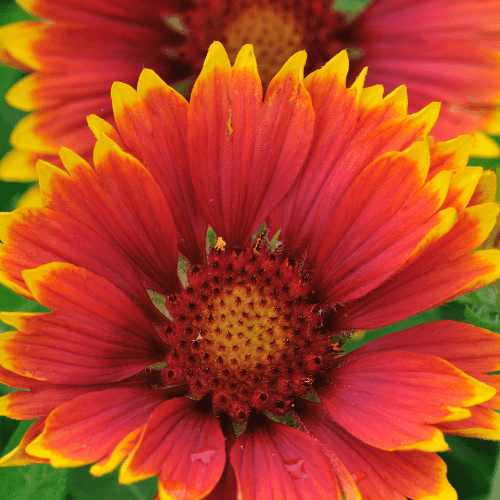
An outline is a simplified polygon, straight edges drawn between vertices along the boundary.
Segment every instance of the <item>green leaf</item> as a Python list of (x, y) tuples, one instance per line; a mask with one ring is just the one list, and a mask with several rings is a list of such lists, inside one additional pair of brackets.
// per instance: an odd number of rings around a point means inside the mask
[(29, 428), (36, 420), (30, 420), (28, 421), (20, 421), (17, 426), (15, 430), (12, 434), (9, 440), (3, 449), (3, 454), (6, 454), (12, 450), (18, 445), (25, 433)]
[[(449, 444), (452, 451), (440, 454), (448, 466), (448, 479), (458, 491), (460, 499), (468, 500), (485, 498), (490, 499), (487, 495), (490, 493), (490, 486), (496, 467), (499, 447), (498, 443), (471, 438), (466, 438), (455, 436), (446, 436), (446, 440)], [(499, 496), (491, 497), (491, 500), (498, 500)]]
[[(496, 468), (493, 475), (493, 480), (491, 481), (490, 492), (489, 496), (484, 500), (498, 500), (500, 497), (500, 455), (497, 460)], [(472, 499), (475, 500), (477, 499)]]
[(89, 467), (83, 467), (71, 470), (68, 491), (73, 500), (149, 500), (153, 499), (157, 492), (157, 476), (128, 486), (118, 484), (118, 474), (116, 471), (110, 474), (97, 478), (93, 476), (89, 473)]
[[(4, 485), (2, 496), (3, 500), (63, 500), (66, 495), (67, 484), (69, 477), (69, 469), (53, 469), (49, 464), (35, 464), (18, 467), (10, 467), (0, 468), (0, 484)], [(13, 436), (17, 435), (17, 429)]]

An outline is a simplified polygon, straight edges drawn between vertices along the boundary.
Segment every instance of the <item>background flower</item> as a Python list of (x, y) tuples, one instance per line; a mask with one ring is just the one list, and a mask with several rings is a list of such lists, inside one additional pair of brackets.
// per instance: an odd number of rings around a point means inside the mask
[[(495, 333), (452, 322), (438, 322), (377, 340), (341, 358), (342, 345), (354, 329), (387, 325), (497, 279), (500, 273), (500, 250), (476, 250), (494, 226), (499, 207), (492, 202), (496, 178), (481, 168), (466, 166), (472, 139), (466, 136), (435, 145), (428, 136), (440, 109), (435, 103), (409, 116), (405, 89), (400, 87), (383, 99), (359, 79), (349, 89), (344, 85), (349, 65), (344, 51), (303, 80), (304, 52), (291, 57), (268, 87), (263, 103), (254, 55), (248, 46), (241, 50), (232, 69), (222, 45), (214, 43), (188, 103), (150, 70), (142, 71), (137, 91), (121, 82), (113, 85), (112, 98), (117, 129), (93, 115), (88, 122), (97, 138), (93, 166), (65, 147), (59, 152), (65, 171), (42, 161), (38, 163), (44, 208), (20, 209), (1, 217), (1, 282), (28, 298), (34, 298), (53, 312), (40, 314), (4, 313), (1, 318), (18, 330), (1, 335), (1, 380), (11, 385), (29, 388), (1, 399), (1, 412), (17, 419), (42, 418), (28, 430), (20, 445), (3, 459), (3, 466), (42, 460), (60, 468), (93, 463), (93, 474), (107, 473), (124, 460), (119, 479), (127, 484), (159, 473), (160, 498), (200, 497), (214, 489), (214, 498), (236, 498), (235, 481), (244, 499), (260, 498), (269, 490), (307, 498), (376, 495), (385, 490), (395, 497), (454, 496), (442, 462), (434, 453), (448, 449), (442, 433), (499, 438), (497, 377), (487, 374), (499, 368), (500, 340)], [(264, 232), (250, 240), (264, 220), (272, 231), (280, 230), (274, 251)], [(220, 238), (207, 257), (205, 235), (209, 225)], [(177, 250), (191, 263), (186, 273), (181, 262), (178, 280)], [(289, 414), (302, 431), (278, 422)], [(247, 425), (235, 437), (231, 423)]]
[[(310, 55), (307, 71), (319, 68), (346, 46), (357, 59), (352, 72), (352, 81), (368, 63), (370, 85), (382, 83), (389, 92), (401, 84), (409, 84), (412, 112), (432, 101), (443, 101), (443, 111), (434, 132), (440, 141), (479, 129), (499, 133), (497, 103), (500, 84), (498, 21), (500, 14), (497, 2), (477, 0), (402, 1), (396, 0), (375, 0), (353, 24), (342, 13), (331, 11), (331, 0), (310, 0), (299, 2), (280, 0), (203, 1), (199, 0), (153, 0), (146, 10), (134, 0), (103, 0), (97, 3), (74, 0), (20, 1), (20, 5), (39, 19), (4, 27), (0, 33), (0, 60), (31, 73), (8, 91), (6, 98), (12, 106), (32, 113), (19, 122), (11, 136), (12, 150), (0, 164), (0, 176), (5, 180), (36, 181), (34, 166), (38, 157), (60, 165), (56, 152), (61, 145), (71, 148), (87, 159), (91, 158), (92, 140), (83, 117), (93, 112), (108, 120), (112, 119), (108, 90), (114, 80), (134, 85), (143, 66), (152, 69), (169, 83), (182, 84), (185, 92), (201, 68), (207, 48), (214, 39), (226, 45), (232, 61), (243, 43), (253, 43), (260, 63), (260, 72), (267, 83), (291, 54), (305, 47)], [(498, 144), (483, 133), (477, 133), (473, 154), (492, 157), (500, 155)], [(37, 195), (33, 194), (27, 202), (33, 202)]]

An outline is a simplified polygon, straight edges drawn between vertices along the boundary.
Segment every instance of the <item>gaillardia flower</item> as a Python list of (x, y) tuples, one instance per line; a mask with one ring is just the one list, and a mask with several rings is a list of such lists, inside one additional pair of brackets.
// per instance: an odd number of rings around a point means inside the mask
[[(0, 178), (4, 180), (36, 181), (35, 162), (39, 157), (61, 167), (57, 154), (61, 145), (70, 148), (88, 161), (92, 160), (93, 138), (85, 123), (85, 116), (94, 113), (112, 123), (112, 111), (109, 90), (113, 80), (135, 85), (143, 67), (153, 70), (170, 85), (199, 74), (210, 42), (218, 40), (225, 44), (232, 62), (243, 43), (254, 43), (261, 75), (266, 85), (292, 54), (302, 49), (308, 52), (307, 72), (318, 69), (345, 47), (357, 58), (349, 77), (352, 81), (368, 62), (371, 68), (369, 84), (382, 83), (389, 92), (403, 83), (409, 86), (411, 113), (433, 101), (443, 102), (443, 111), (432, 134), (439, 140), (449, 140), (459, 135), (484, 129), (491, 133), (500, 133), (497, 105), (500, 94), (500, 4), (492, 0), (374, 0), (356, 21), (351, 22), (342, 14), (333, 10), (331, 0), (159, 0), (150, 0), (146, 9), (135, 0), (16, 0), (24, 9), (41, 19), (8, 25), (0, 30), (0, 60), (32, 73), (11, 88), (5, 99), (13, 106), (32, 113), (19, 122), (11, 136), (12, 150), (0, 163)], [(482, 132), (474, 135), (473, 155), (500, 156), (498, 144)]]
[(378, 87), (364, 88), (362, 78), (346, 88), (348, 60), (344, 51), (303, 80), (305, 52), (294, 54), (269, 84), (264, 100), (252, 47), (244, 46), (232, 67), (222, 45), (214, 42), (188, 102), (148, 68), (141, 73), (136, 91), (124, 83), (113, 84), (112, 97), (116, 128), (94, 115), (88, 121), (97, 138), (92, 166), (69, 149), (61, 148), (62, 169), (42, 161), (37, 164), (44, 207), (23, 208), (1, 216), (1, 280), (5, 285), (51, 310), (45, 313), (2, 313), (0, 319), (18, 330), (0, 335), (0, 381), (24, 389), (0, 398), (1, 414), (18, 419), (37, 419), (16, 449), (2, 459), (2, 466), (46, 461), (59, 468), (92, 464), (91, 473), (102, 475), (121, 465), (119, 479), (124, 484), (159, 475), (159, 499), (354, 499), (391, 500), (456, 499), (456, 493), (447, 481), (445, 464), (435, 452), (447, 450), (444, 433), (500, 439), (498, 375), (487, 375), (500, 368), (500, 341), (498, 335), (470, 325), (442, 320), (383, 337), (347, 354), (342, 349), (353, 331), (387, 325), (493, 281), (500, 276), (500, 250), (474, 250), (488, 235), (497, 217), (494, 174), (467, 165), (470, 136), (434, 144), (428, 134), (439, 114), (436, 103), (408, 116), (405, 87), (400, 87), (383, 99)]

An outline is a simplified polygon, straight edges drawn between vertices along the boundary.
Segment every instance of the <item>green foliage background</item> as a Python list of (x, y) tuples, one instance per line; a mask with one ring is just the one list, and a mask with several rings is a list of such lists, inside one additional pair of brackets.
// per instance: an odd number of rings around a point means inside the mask
[[(32, 465), (16, 468), (0, 468), (0, 500), (151, 500), (156, 492), (156, 482), (154, 478), (129, 486), (118, 486), (116, 473), (100, 478), (94, 478), (88, 472), (88, 467), (72, 469), (53, 469), (47, 465)], [(500, 500), (500, 471), (499, 448), (497, 443), (472, 439), (449, 437), (448, 440), (453, 451), (441, 454), (448, 464), (450, 481), (458, 491), (460, 500)], [(445, 318), (469, 322), (494, 329), (500, 332), (499, 317), (500, 311), (496, 287), (485, 291), (403, 321), (390, 327), (367, 333), (361, 343), (381, 335), (429, 321)], [(7, 453), (16, 446), (31, 422), (18, 422), (0, 416), (0, 452)], [(8, 138), (15, 123), (22, 117), (23, 113), (8, 106), (0, 97), (0, 158), (10, 149)], [(0, 285), (0, 310), (9, 311), (19, 310), (34, 311), (39, 308), (36, 304), (20, 297)], [(13, 209), (28, 185), (0, 182), (0, 211), (9, 211)], [(0, 25), (28, 18), (26, 14), (11, 0), (0, 0)], [(0, 67), (0, 96), (3, 96), (10, 87), (24, 75), (20, 72), (9, 68)], [(353, 11), (367, 0), (338, 0), (338, 5)], [(493, 168), (500, 165), (496, 160), (474, 160), (473, 164)], [(11, 389), (0, 385), (0, 396), (9, 393)], [(10, 328), (0, 323), (0, 333)], [(349, 349), (357, 347), (353, 342)]]

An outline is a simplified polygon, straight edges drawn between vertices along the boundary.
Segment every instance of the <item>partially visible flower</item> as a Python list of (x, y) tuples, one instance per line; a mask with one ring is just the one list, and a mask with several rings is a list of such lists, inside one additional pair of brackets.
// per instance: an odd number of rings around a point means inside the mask
[[(433, 132), (436, 140), (448, 140), (460, 134), (472, 133), (477, 129), (500, 135), (500, 114), (498, 106), (500, 102), (500, 1), (490, 0), (373, 0), (351, 27), (351, 46), (359, 51), (359, 59), (354, 60), (354, 73), (359, 72), (365, 65), (369, 67), (367, 84), (382, 84), (385, 91), (390, 91), (402, 84), (406, 84), (410, 98), (409, 111), (414, 112), (432, 100), (442, 101), (440, 117)], [(475, 138), (477, 145), (477, 152), (487, 156), (498, 156), (498, 147), (484, 133), (478, 133)]]
[[(318, 69), (345, 46), (357, 56), (352, 77), (357, 76), (363, 65), (370, 64), (369, 83), (383, 83), (389, 91), (402, 84), (408, 84), (413, 112), (432, 101), (443, 101), (444, 109), (433, 134), (441, 141), (479, 129), (499, 134), (497, 103), (500, 90), (499, 35), (500, 5), (494, 0), (375, 0), (358, 20), (350, 25), (341, 13), (332, 11), (330, 0), (306, 0), (299, 2), (284, 0), (151, 0), (146, 8), (135, 0), (18, 0), (21, 6), (42, 20), (12, 24), (0, 29), (0, 60), (33, 73), (11, 88), (6, 97), (11, 105), (33, 113), (19, 122), (10, 139), (14, 148), (0, 163), (0, 179), (27, 181), (36, 180), (35, 164), (38, 157), (61, 166), (56, 153), (61, 145), (73, 149), (89, 162), (92, 156), (93, 140), (85, 124), (85, 116), (94, 113), (112, 122), (111, 104), (108, 93), (111, 83), (117, 80), (134, 86), (143, 67), (154, 69), (169, 85), (199, 74), (209, 43), (218, 39), (226, 45), (232, 62), (243, 43), (254, 43), (260, 64), (259, 70), (266, 85), (291, 54), (305, 47), (309, 54), (308, 71)], [(482, 156), (499, 156), (499, 146), (484, 134), (477, 133), (473, 153)], [(381, 92), (382, 86), (372, 91)]]
[[(18, 330), (0, 335), (0, 381), (24, 389), (0, 398), (0, 412), (14, 419), (39, 419), (28, 431), (18, 447), (1, 460), (4, 466), (46, 461), (59, 468), (93, 463), (92, 474), (103, 475), (121, 464), (120, 481), (127, 484), (158, 474), (160, 499), (259, 500), (263, 498), (314, 499), (457, 498), (437, 452), (447, 450), (444, 433), (500, 439), (498, 376), (487, 374), (500, 368), (500, 338), (489, 331), (447, 320), (381, 338), (345, 356), (342, 347), (353, 331), (389, 324), (483, 286), (500, 277), (500, 250), (474, 251), (494, 226), (499, 207), (488, 199), (495, 177), (467, 164), (470, 136), (435, 144), (428, 136), (440, 108), (433, 103), (414, 115), (406, 114), (406, 91), (402, 86), (385, 98), (359, 80), (350, 88), (344, 86), (349, 64), (344, 51), (304, 80), (305, 52), (294, 54), (270, 83), (264, 101), (253, 50), (245, 45), (232, 68), (222, 45), (214, 43), (188, 102), (148, 69), (141, 73), (137, 91), (121, 82), (113, 85), (112, 96), (117, 130), (94, 115), (88, 120), (97, 137), (92, 166), (65, 147), (59, 152), (65, 171), (41, 160), (38, 165), (44, 208), (23, 208), (0, 216), (0, 279), (8, 287), (52, 310), (43, 314), (2, 313), (0, 319)], [(218, 235), (217, 245), (206, 250), (207, 228)], [(266, 230), (252, 238), (264, 222), (277, 239), (269, 243)]]

